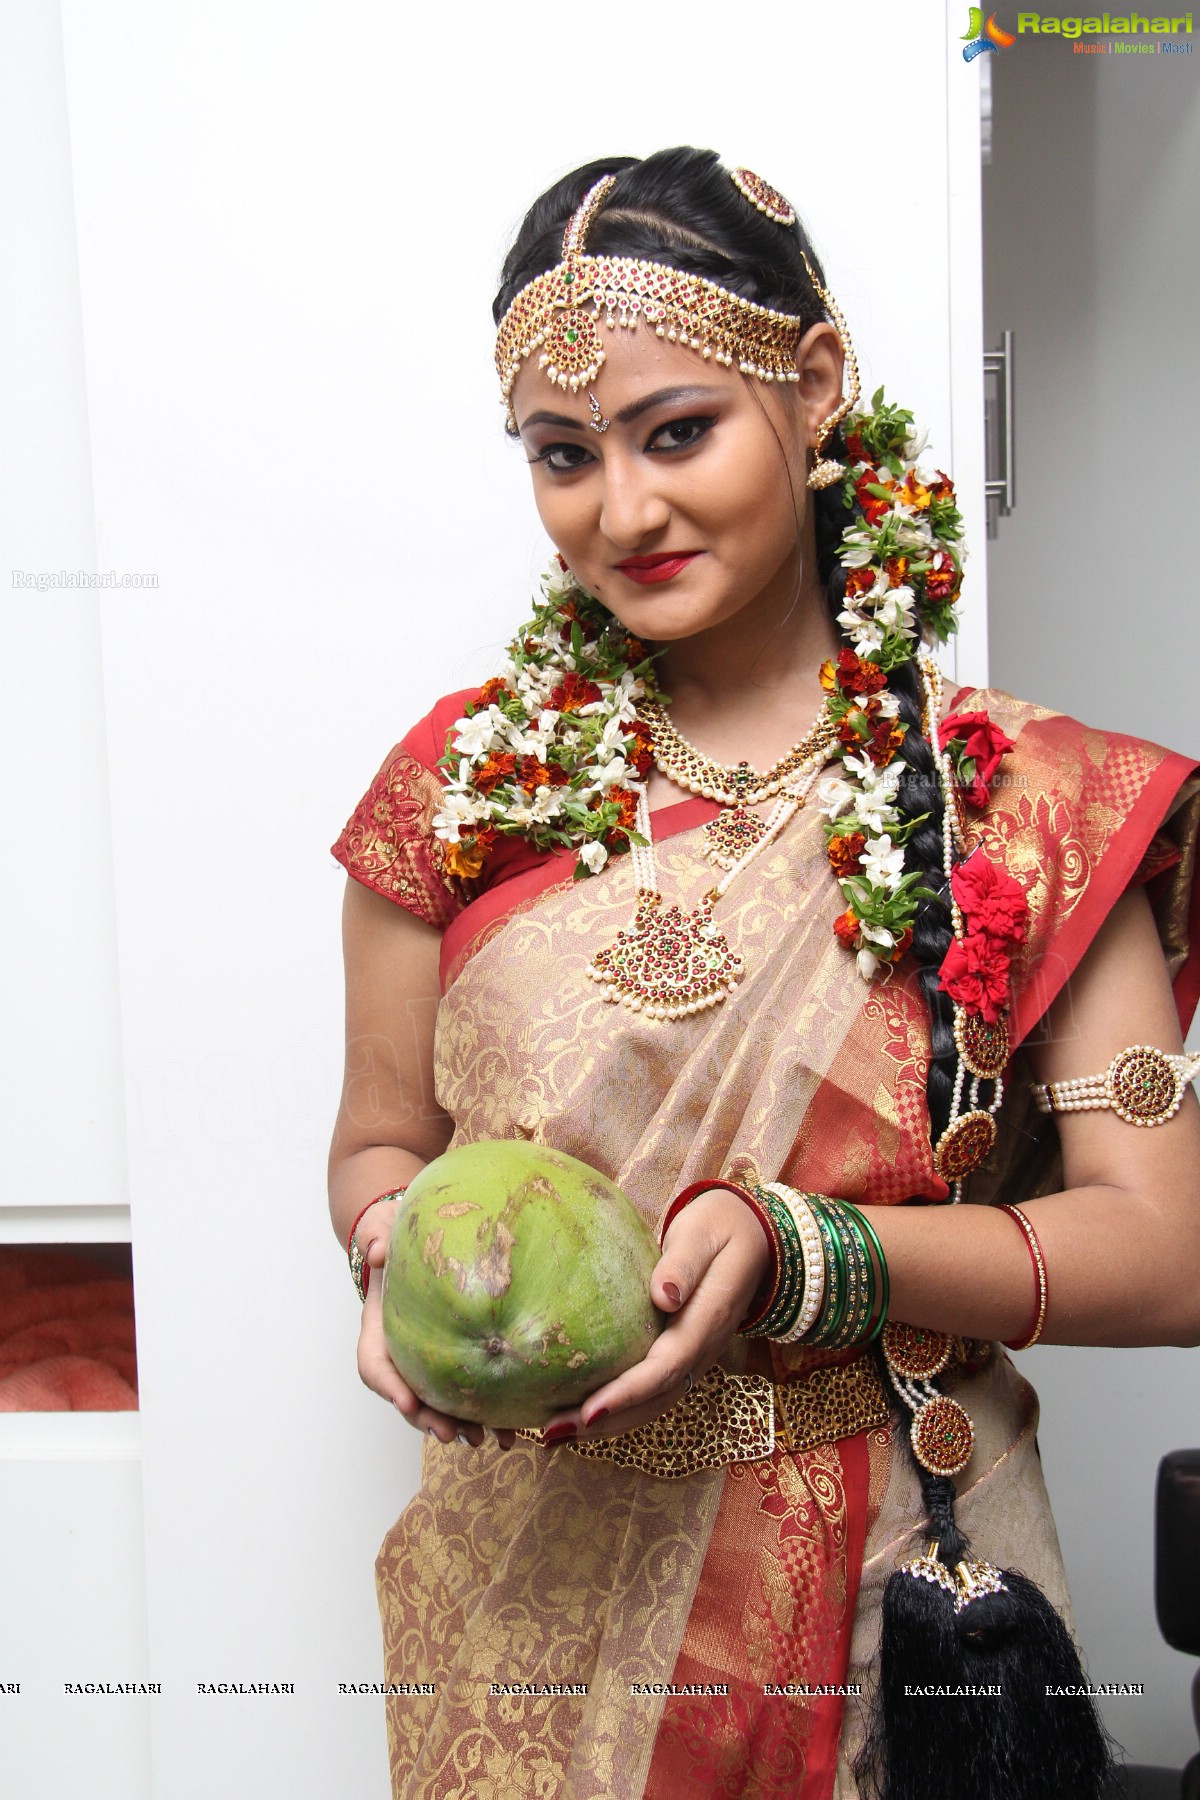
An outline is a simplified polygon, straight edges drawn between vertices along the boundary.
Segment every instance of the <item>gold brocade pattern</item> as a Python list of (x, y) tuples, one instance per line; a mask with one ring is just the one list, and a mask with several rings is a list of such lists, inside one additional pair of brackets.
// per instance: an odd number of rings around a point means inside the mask
[[(574, 1447), (426, 1445), (423, 1485), (383, 1540), (376, 1573), (389, 1683), (434, 1684), (437, 1692), (387, 1697), (393, 1800), (691, 1800), (725, 1791), (758, 1800), (830, 1800), (824, 1775), (839, 1745), (836, 1800), (857, 1795), (846, 1761), (861, 1737), (862, 1706), (824, 1711), (798, 1698), (763, 1700), (762, 1679), (803, 1681), (843, 1650), (847, 1585), (864, 1529), (869, 1535), (847, 1680), (873, 1676), (882, 1588), (893, 1566), (922, 1547), (920, 1497), (910, 1462), (865, 1398), (856, 1434), (787, 1449), (779, 1429), (771, 1456), (666, 1479)], [(552, 885), (463, 945), (437, 1018), (435, 1096), (455, 1122), (455, 1143), (520, 1136), (587, 1159), (620, 1184), (656, 1232), (672, 1196), (688, 1182), (752, 1167), (758, 1177), (870, 1204), (946, 1196), (933, 1167), (924, 1090), (930, 1039), (923, 1000), (904, 963), (885, 985), (866, 986), (830, 929), (840, 905), (817, 812), (800, 814), (722, 900), (717, 922), (746, 965), (739, 988), (714, 1012), (667, 1023), (604, 1004), (586, 965), (632, 914), (633, 871), (624, 857), (587, 882)], [(1076, 916), (1138, 784), (1137, 760), (1093, 733), (1038, 738), (1055, 716), (990, 691), (969, 697), (1019, 742), (986, 817), (987, 852), (1030, 880), (1032, 921), (1023, 975), (1048, 964), (1058, 920)], [(1029, 1391), (1008, 1359), (995, 1352), (949, 1372), (977, 1430), (959, 1520), (993, 1561), (1023, 1568), (1060, 1604), (1066, 1591), (1032, 1435)], [(718, 1369), (775, 1381), (783, 1414), (804, 1388), (804, 1426), (793, 1441), (854, 1426), (837, 1354), (735, 1338)], [(462, 905), (423, 850), (386, 829), (409, 804), (419, 833), (431, 815), (409, 772), (353, 844), (362, 878), (393, 880), (393, 896), (416, 911)], [(972, 1180), (972, 1198), (1026, 1200), (1050, 1167), (1044, 1140), (1024, 1132), (1022, 1050), (1009, 1068), (998, 1149)], [(1200, 799), (1200, 781), (1185, 782), (1162, 829), (1185, 853), (1182, 865), (1163, 871), (1155, 909), (1168, 958), (1182, 959)], [(666, 901), (692, 908), (712, 880), (700, 826), (659, 842), (656, 856)], [(729, 1679), (728, 1699), (630, 1692), (631, 1686)], [(491, 1692), (507, 1683), (543, 1686), (541, 1694)], [(1142, 775), (1164, 754), (1147, 745)], [(445, 900), (428, 900), (431, 870)]]
[(447, 871), (444, 843), (433, 835), (432, 818), (441, 805), (445, 789), (439, 778), (399, 745), (388, 757), (330, 852), (356, 880), (440, 929), (445, 927), (471, 895), (471, 887)]

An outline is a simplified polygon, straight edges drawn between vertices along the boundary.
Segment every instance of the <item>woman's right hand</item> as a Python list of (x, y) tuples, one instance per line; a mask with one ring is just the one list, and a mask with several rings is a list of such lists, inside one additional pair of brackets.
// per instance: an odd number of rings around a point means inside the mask
[[(449, 1415), (425, 1404), (398, 1372), (388, 1349), (382, 1323), (382, 1270), (397, 1202), (382, 1202), (369, 1213), (359, 1226), (358, 1241), (365, 1249), (365, 1262), (372, 1272), (363, 1309), (357, 1355), (359, 1376), (367, 1387), (382, 1398), (391, 1401), (408, 1423), (419, 1430), (430, 1432), (445, 1444), (460, 1436), (473, 1447), (480, 1447), (487, 1433), (484, 1425)], [(499, 1430), (494, 1433), (502, 1449), (509, 1449), (515, 1440), (515, 1431)]]

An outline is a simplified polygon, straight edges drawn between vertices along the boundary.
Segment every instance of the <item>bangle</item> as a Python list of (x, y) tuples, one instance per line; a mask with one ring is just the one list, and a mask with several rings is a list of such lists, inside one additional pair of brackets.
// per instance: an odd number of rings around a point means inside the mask
[(1043, 1330), (1046, 1315), (1047, 1297), (1047, 1271), (1041, 1247), (1032, 1225), (1022, 1210), (1016, 1205), (1004, 1204), (997, 1209), (1007, 1213), (1017, 1221), (1023, 1233), (1034, 1268), (1036, 1291), (1033, 1322), (1029, 1333), (1021, 1340), (1003, 1340), (1005, 1347), (1015, 1351), (1027, 1349), (1037, 1342)]
[(682, 1208), (706, 1190), (719, 1189), (734, 1193), (756, 1214), (767, 1239), (771, 1259), (768, 1274), (756, 1292), (766, 1291), (766, 1298), (755, 1311), (752, 1298), (751, 1309), (737, 1329), (745, 1334), (775, 1309), (786, 1264), (777, 1226), (758, 1195), (734, 1182), (717, 1179), (692, 1183), (673, 1199), (664, 1218), (659, 1235), (660, 1249), (671, 1224)]
[(845, 1319), (848, 1302), (845, 1249), (840, 1234), (835, 1230), (827, 1206), (819, 1203), (814, 1210), (822, 1242), (826, 1272), (825, 1295), (821, 1310), (806, 1341), (813, 1347), (828, 1347), (840, 1332)]
[(780, 1182), (765, 1186), (764, 1197), (772, 1196), (787, 1210), (797, 1227), (803, 1271), (799, 1308), (790, 1322), (762, 1333), (781, 1343), (799, 1343), (806, 1337), (820, 1310), (825, 1290), (825, 1264), (821, 1238), (814, 1209), (820, 1197), (801, 1194)]
[(751, 1334), (779, 1340), (792, 1330), (803, 1301), (804, 1267), (801, 1236), (796, 1218), (788, 1207), (769, 1188), (759, 1187), (755, 1190), (759, 1200), (773, 1220), (780, 1244), (781, 1272), (772, 1304), (755, 1321)]
[(860, 1210), (844, 1200), (840, 1205), (850, 1218), (854, 1228), (865, 1241), (874, 1263), (871, 1284), (871, 1300), (864, 1334), (857, 1341), (864, 1345), (871, 1343), (877, 1337), (886, 1321), (890, 1304), (890, 1278), (883, 1248), (876, 1231)]
[(356, 1217), (350, 1229), (347, 1246), (350, 1271), (361, 1300), (365, 1303), (370, 1279), (370, 1270), (365, 1261), (365, 1255), (358, 1245), (355, 1233), (360, 1222), (370, 1208), (378, 1202), (397, 1198), (407, 1190), (404, 1186), (377, 1195), (364, 1206)]

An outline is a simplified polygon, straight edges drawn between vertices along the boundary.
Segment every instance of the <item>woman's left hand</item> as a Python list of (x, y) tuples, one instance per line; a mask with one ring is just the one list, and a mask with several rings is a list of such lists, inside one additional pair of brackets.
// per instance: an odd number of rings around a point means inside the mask
[(763, 1227), (749, 1206), (727, 1190), (714, 1188), (698, 1195), (677, 1214), (665, 1237), (662, 1256), (651, 1275), (650, 1295), (658, 1309), (673, 1316), (642, 1361), (587, 1397), (578, 1407), (556, 1413), (544, 1429), (551, 1442), (602, 1438), (626, 1432), (675, 1406), (687, 1390), (687, 1374), (697, 1380), (719, 1360), (732, 1341), (767, 1270), (771, 1256)]

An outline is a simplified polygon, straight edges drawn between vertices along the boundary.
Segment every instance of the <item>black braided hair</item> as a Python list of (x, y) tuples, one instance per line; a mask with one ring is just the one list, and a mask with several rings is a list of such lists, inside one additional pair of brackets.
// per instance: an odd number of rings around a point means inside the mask
[[(606, 174), (617, 180), (590, 228), (586, 249), (597, 254), (642, 257), (709, 278), (755, 302), (800, 316), (806, 328), (828, 317), (804, 260), (824, 287), (824, 270), (801, 221), (783, 228), (746, 201), (715, 152), (683, 146), (663, 150), (646, 158), (614, 157), (593, 161), (562, 177), (530, 206), (504, 263), (492, 315), (498, 325), (518, 291), (560, 260), (564, 228), (586, 192)], [(920, 690), (914, 663), (890, 672), (889, 683), (907, 731), (899, 754), (907, 765), (896, 800), (904, 817), (928, 814), (906, 845), (905, 869), (919, 871), (930, 890), (944, 888), (942, 833), (943, 799), (931, 751), (921, 732)], [(953, 937), (946, 898), (920, 901), (914, 924), (913, 948), (921, 991), (930, 1015), (932, 1047), (927, 1093), (934, 1141), (948, 1123), (955, 1057), (952, 1005), (937, 985), (939, 967)], [(813, 496), (817, 567), (833, 620), (844, 605), (845, 573), (838, 556), (843, 532), (853, 519), (839, 483)], [(845, 451), (839, 430), (826, 447), (833, 457)]]

